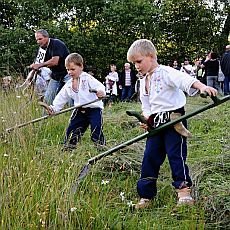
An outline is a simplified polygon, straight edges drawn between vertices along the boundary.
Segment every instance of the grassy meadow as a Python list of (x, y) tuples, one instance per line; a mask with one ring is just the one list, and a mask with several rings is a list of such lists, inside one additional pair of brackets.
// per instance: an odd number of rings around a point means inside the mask
[[(176, 194), (171, 184), (171, 175), (167, 159), (162, 167), (158, 183), (158, 196), (153, 200), (150, 208), (143, 210), (133, 210), (132, 206), (139, 200), (136, 190), (136, 182), (139, 178), (141, 161), (145, 143), (145, 139), (129, 146), (112, 155), (102, 159), (92, 166), (87, 176), (82, 180), (74, 194), (72, 189), (82, 168), (86, 164), (87, 160), (103, 151), (96, 148), (90, 139), (89, 130), (87, 131), (77, 149), (71, 152), (61, 152), (62, 143), (70, 112), (17, 129), (9, 133), (5, 133), (5, 129), (41, 116), (42, 112), (35, 99), (16, 91), (5, 93), (0, 90), (0, 128), (1, 134), (0, 159), (0, 206), (0, 229), (118, 229), (132, 230), (140, 229), (230, 229), (230, 122), (229, 118), (230, 110), (230, 103), (228, 102), (189, 119), (189, 128), (193, 135), (188, 141), (188, 163), (194, 183), (193, 194), (197, 203), (191, 207), (184, 206), (176, 207)], [(107, 139), (107, 148), (111, 148), (143, 133), (134, 117), (127, 117), (125, 110), (135, 110), (140, 111), (140, 103), (134, 102), (132, 103), (118, 103), (104, 109), (104, 132)], [(188, 98), (187, 112), (191, 111), (210, 102), (210, 98), (204, 99), (197, 96)]]

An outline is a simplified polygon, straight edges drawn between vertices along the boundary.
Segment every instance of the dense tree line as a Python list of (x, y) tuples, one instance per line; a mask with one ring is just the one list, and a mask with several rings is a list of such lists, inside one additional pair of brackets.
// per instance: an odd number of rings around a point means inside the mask
[(96, 72), (98, 76), (101, 76), (111, 62), (115, 62), (120, 69), (126, 59), (126, 53), (129, 46), (136, 38), (145, 38), (150, 39), (155, 43), (158, 50), (160, 62), (165, 63), (175, 58), (181, 60), (186, 56), (195, 58), (211, 49), (220, 53), (223, 51), (223, 47), (227, 44), (230, 30), (230, 9), (228, 0), (214, 0), (210, 1), (200, 0), (86, 0), (69, 0), (63, 1), (59, 0), (51, 1), (39, 0), (35, 1), (25, 0), (2, 0), (0, 3), (1, 10), (0, 15), (0, 75), (9, 72), (22, 72), (33, 60), (37, 46), (34, 37), (34, 31), (39, 28), (47, 29), (52, 37), (56, 37), (64, 41), (67, 45), (71, 52), (78, 52), (82, 54), (88, 68), (93, 68)]

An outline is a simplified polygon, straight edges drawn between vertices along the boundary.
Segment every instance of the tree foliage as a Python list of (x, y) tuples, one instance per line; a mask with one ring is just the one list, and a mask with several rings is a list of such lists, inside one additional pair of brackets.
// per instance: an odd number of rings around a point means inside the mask
[(212, 1), (196, 0), (187, 1), (183, 0), (85, 0), (69, 0), (63, 1), (59, 0), (51, 1), (39, 0), (35, 1), (23, 0), (4, 0), (0, 2), (1, 9), (0, 16), (0, 54), (1, 67), (0, 72), (7, 71), (21, 71), (33, 61), (35, 51), (37, 47), (34, 37), (34, 31), (39, 28), (47, 29), (52, 37), (56, 37), (64, 41), (72, 52), (78, 52), (82, 54), (85, 60), (86, 67), (95, 69), (98, 76), (103, 76), (108, 68), (108, 65), (112, 62), (116, 63), (120, 69), (126, 61), (126, 53), (129, 46), (135, 39), (142, 38), (151, 39), (157, 47), (160, 61), (166, 63), (175, 58), (182, 59), (186, 56), (193, 58), (202, 55), (206, 52), (211, 49), (221, 53), (224, 47), (227, 43), (230, 29), (230, 8), (227, 0), (216, 0)]

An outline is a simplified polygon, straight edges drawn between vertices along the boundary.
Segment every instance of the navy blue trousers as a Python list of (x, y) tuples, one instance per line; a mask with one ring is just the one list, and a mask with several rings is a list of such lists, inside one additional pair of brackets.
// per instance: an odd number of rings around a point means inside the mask
[(122, 89), (121, 101), (128, 100), (130, 100), (132, 96), (133, 92), (133, 87), (131, 86), (124, 86)]
[(152, 199), (157, 193), (157, 180), (159, 173), (160, 168), (164, 161), (167, 155), (171, 170), (172, 174), (173, 183), (172, 184), (176, 189), (181, 188), (186, 186), (191, 187), (192, 183), (186, 163), (187, 151), (187, 147), (186, 138), (182, 136), (175, 131), (173, 127), (172, 127), (165, 130), (154, 136), (148, 137), (146, 141), (146, 146), (145, 150), (142, 164), (141, 177), (137, 184), (137, 190), (140, 197), (143, 198)]
[(103, 145), (105, 145), (105, 138), (102, 129), (103, 125), (102, 116), (102, 109), (98, 108), (85, 108), (83, 109), (79, 109), (73, 112), (72, 116), (71, 116), (69, 125), (66, 131), (65, 142), (65, 144), (68, 143), (72, 145), (76, 145), (84, 134), (90, 124), (91, 132), (91, 140), (96, 143)]

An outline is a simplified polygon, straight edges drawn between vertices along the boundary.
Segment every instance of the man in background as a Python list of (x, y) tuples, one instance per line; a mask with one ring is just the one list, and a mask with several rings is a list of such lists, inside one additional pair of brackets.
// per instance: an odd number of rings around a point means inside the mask
[(50, 38), (48, 33), (45, 29), (40, 29), (35, 32), (35, 38), (39, 46), (39, 49), (38, 49), (36, 58), (34, 63), (29, 66), (34, 70), (38, 70), (43, 67), (47, 67), (51, 69), (52, 73), (51, 74), (51, 78), (48, 84), (47, 89), (44, 96), (44, 101), (48, 104), (52, 104), (53, 101), (56, 95), (65, 83), (65, 76), (67, 75), (68, 78), (67, 72), (65, 66), (65, 58), (69, 55), (69, 51), (66, 45), (62, 41), (58, 39)]
[(130, 101), (132, 96), (133, 95), (136, 81), (136, 75), (135, 71), (134, 71), (130, 68), (130, 64), (129, 63), (125, 63), (124, 66), (124, 70), (121, 72), (119, 82), (119, 88), (122, 90), (121, 95), (121, 101)]

